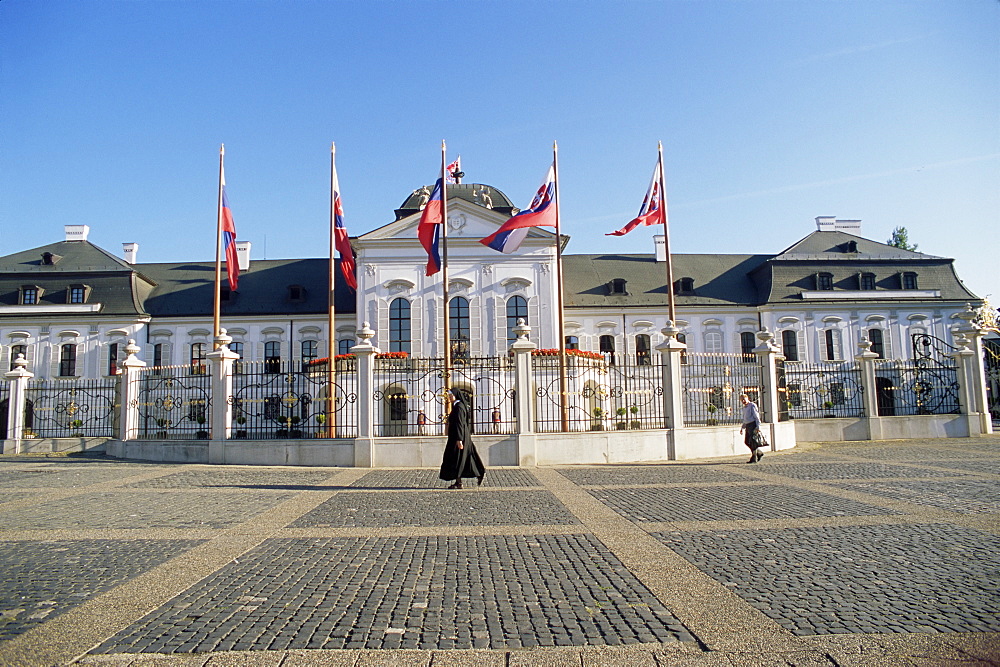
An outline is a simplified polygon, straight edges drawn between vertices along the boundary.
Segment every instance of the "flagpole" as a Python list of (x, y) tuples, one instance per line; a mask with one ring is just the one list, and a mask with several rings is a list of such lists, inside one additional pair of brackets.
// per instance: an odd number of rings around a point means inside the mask
[[(224, 144), (220, 144), (219, 159), (219, 170), (217, 216), (217, 223), (215, 257), (214, 294), (213, 317), (213, 339), (220, 336), (221, 288), (221, 255), (222, 221), (223, 192), (224, 182)], [(213, 350), (219, 345), (213, 341)]]
[(661, 208), (664, 232), (665, 257), (666, 269), (669, 319), (671, 323), (676, 322), (676, 317), (673, 274), (672, 269), (672, 262), (669, 237), (669, 229), (665, 183), (662, 142), (658, 142), (658, 150), (659, 160), (658, 164), (659, 176), (660, 204)]
[(327, 372), (328, 376), (327, 401), (327, 411), (328, 437), (335, 437), (336, 430), (335, 393), (335, 347), (336, 343), (335, 324), (335, 241), (336, 237), (335, 220), (336, 210), (335, 173), (335, 143), (331, 141), (330, 199), (329, 240), (328, 310), (328, 359)]
[(447, 225), (447, 193), (446, 170), (446, 144), (442, 139), (441, 150), (441, 196), (442, 200), (441, 229), (441, 262), (443, 305), (444, 359), (444, 388), (447, 392), (451, 387), (451, 360), (450, 321), (448, 279)]
[(569, 431), (567, 401), (567, 380), (566, 375), (567, 359), (564, 324), (564, 303), (563, 288), (561, 234), (560, 221), (561, 215), (559, 203), (558, 158), (557, 141), (553, 141), (553, 176), (555, 188), (555, 195), (556, 215), (555, 220), (556, 234), (555, 239), (556, 261), (557, 320), (558, 324), (557, 328), (559, 341), (560, 361), (560, 401), (561, 427), (563, 432)]

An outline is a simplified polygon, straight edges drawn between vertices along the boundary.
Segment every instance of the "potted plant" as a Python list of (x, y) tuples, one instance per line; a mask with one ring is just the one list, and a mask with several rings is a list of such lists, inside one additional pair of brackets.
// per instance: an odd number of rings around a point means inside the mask
[(72, 433), (71, 437), (84, 437), (84, 434), (78, 430), (83, 426), (83, 421), (79, 419), (75, 419), (70, 421), (68, 425), (71, 429), (76, 429), (75, 433)]
[(710, 426), (714, 426), (718, 424), (718, 420), (713, 416), (717, 410), (717, 406), (711, 403), (708, 403), (706, 408), (708, 413), (709, 413), (709, 417), (706, 421), (706, 425)]
[(618, 407), (616, 410), (616, 414), (619, 419), (616, 423), (616, 430), (624, 430), (627, 428), (627, 424), (624, 418), (628, 410), (624, 407)]
[(603, 419), (604, 413), (602, 408), (598, 406), (595, 406), (592, 411), (593, 419), (591, 425), (591, 431), (599, 431), (604, 430)]
[(632, 416), (630, 423), (630, 429), (637, 429), (641, 428), (641, 421), (637, 417), (639, 410), (638, 406), (634, 405), (629, 408), (629, 410)]
[[(833, 409), (834, 405), (832, 401), (825, 401), (822, 406), (825, 410), (829, 411)], [(832, 418), (836, 416), (832, 413), (828, 412), (823, 416), (826, 418)]]
[(166, 439), (168, 436), (166, 429), (170, 422), (167, 418), (163, 418), (156, 419), (156, 423), (160, 430), (156, 432), (156, 437), (162, 439)]
[[(234, 437), (238, 439), (247, 439), (247, 432), (245, 428), (243, 429), (236, 429)], [(245, 425), (247, 419), (241, 415), (236, 418), (235, 422), (241, 426)]]
[[(289, 437), (296, 438), (302, 438), (302, 430), (298, 428), (293, 428), (295, 429), (290, 429)], [(300, 422), (300, 418), (294, 415), (290, 417), (290, 421), (291, 425), (296, 425)]]
[[(196, 439), (208, 439), (209, 435), (208, 430), (203, 429), (199, 429), (196, 433)], [(206, 420), (205, 416), (199, 415), (196, 419), (197, 423), (201, 426), (205, 425)]]
[(275, 437), (280, 439), (287, 438), (289, 435), (290, 417), (286, 416), (282, 416), (278, 420), (283, 426), (275, 431)]
[(327, 419), (326, 413), (319, 413), (314, 416), (319, 426), (318, 430), (314, 434), (316, 438), (328, 437), (327, 430), (325, 426)]

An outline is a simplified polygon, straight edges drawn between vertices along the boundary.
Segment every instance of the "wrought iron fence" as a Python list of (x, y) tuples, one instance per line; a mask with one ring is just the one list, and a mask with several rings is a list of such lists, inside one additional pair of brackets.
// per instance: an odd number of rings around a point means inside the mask
[(862, 372), (856, 361), (837, 363), (823, 363), (790, 362), (785, 364), (785, 406), (792, 419), (833, 417), (854, 418), (864, 416), (864, 404)]
[(571, 431), (585, 431), (651, 429), (664, 428), (662, 379), (664, 359), (659, 355), (601, 355), (592, 353), (584, 355), (571, 354), (567, 358), (565, 371), (561, 371), (559, 355), (533, 355), (532, 360), (532, 373), (535, 390), (535, 427), (537, 432), (559, 432), (564, 430), (562, 410), (565, 406), (565, 429)]
[[(375, 414), (376, 434), (380, 436), (408, 436), (441, 435), (445, 434), (445, 366), (442, 358), (375, 358), (374, 374), (376, 410)], [(474, 357), (463, 359), (453, 359), (450, 371), (450, 385), (465, 391), (472, 396), (473, 432), (483, 434), (510, 434), (516, 432), (515, 374), (513, 357)]]
[(988, 409), (993, 420), (1000, 419), (1000, 339), (983, 339), (984, 357), (983, 361), (985, 374)]
[(208, 439), (212, 405), (211, 397), (210, 376), (191, 372), (191, 367), (186, 365), (151, 367), (139, 369), (137, 407), (139, 423), (136, 439)]
[(26, 387), (25, 420), (25, 436), (44, 438), (87, 437), (114, 437), (117, 433), (119, 398), (119, 377), (103, 379), (30, 379)]
[(336, 360), (332, 372), (326, 362), (299, 366), (285, 361), (241, 362), (232, 375), (232, 395), (228, 398), (233, 412), (232, 439), (247, 439), (353, 438), (358, 436), (357, 385), (356, 359)]
[(912, 361), (890, 360), (876, 360), (875, 364), (877, 404), (879, 416), (896, 416), (942, 414), (956, 414), (960, 411), (957, 367), (925, 358), (919, 358)]
[(739, 395), (745, 392), (752, 401), (759, 403), (762, 385), (762, 369), (755, 356), (737, 354), (687, 353), (681, 370), (685, 426), (705, 425), (738, 424), (742, 423), (742, 406), (739, 400)]
[(4, 439), (8, 437), (8, 424), (10, 404), (9, 401), (9, 383), (5, 381), (0, 381), (0, 439)]

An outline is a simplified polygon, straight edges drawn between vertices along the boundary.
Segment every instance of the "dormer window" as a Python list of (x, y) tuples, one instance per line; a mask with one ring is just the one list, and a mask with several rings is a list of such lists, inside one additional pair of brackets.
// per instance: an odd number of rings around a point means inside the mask
[(833, 290), (833, 276), (829, 273), (818, 273), (816, 276), (816, 290), (829, 291)]
[(300, 285), (292, 285), (288, 287), (288, 300), (291, 302), (303, 302), (305, 299), (306, 292), (305, 288)]
[(906, 272), (902, 274), (902, 289), (907, 290), (914, 290), (918, 289), (917, 280), (917, 274), (913, 272)]
[(82, 304), (86, 303), (89, 295), (90, 289), (87, 285), (69, 285), (67, 292), (67, 303), (72, 304)]
[(861, 291), (871, 291), (875, 290), (875, 274), (871, 273), (860, 273), (859, 286)]
[(42, 260), (42, 265), (55, 265), (62, 257), (58, 255), (54, 254), (50, 252), (46, 252), (41, 254)]
[(858, 253), (857, 242), (855, 241), (849, 241), (841, 245), (841, 248), (844, 253)]
[(20, 305), (37, 305), (42, 292), (41, 287), (30, 285), (21, 286), (20, 293)]
[(611, 280), (608, 284), (609, 290), (609, 294), (616, 295), (627, 295), (626, 286), (626, 279), (617, 278)]
[(674, 282), (674, 294), (691, 294), (694, 290), (694, 282), (693, 278), (688, 277), (684, 277)]

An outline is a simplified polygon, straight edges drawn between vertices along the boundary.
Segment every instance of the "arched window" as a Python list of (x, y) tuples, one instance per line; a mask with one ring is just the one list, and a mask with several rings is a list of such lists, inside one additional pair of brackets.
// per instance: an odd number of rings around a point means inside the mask
[(744, 362), (750, 362), (754, 360), (755, 336), (753, 332), (740, 332), (740, 338), (741, 352)]
[(828, 329), (824, 331), (825, 343), (825, 355), (827, 360), (834, 361), (842, 359), (842, 352), (841, 333), (839, 329)]
[(354, 339), (342, 339), (338, 341), (338, 354), (346, 354), (350, 353), (350, 349), (355, 345)]
[(579, 349), (579, 340), (577, 336), (565, 336), (565, 347), (568, 351), (569, 349), (575, 350)]
[(244, 346), (242, 342), (233, 341), (228, 346), (231, 351), (239, 355), (239, 359), (234, 360), (232, 368), (234, 374), (238, 374), (242, 373), (242, 367), (244, 352)]
[(507, 338), (508, 346), (516, 341), (517, 336), (514, 331), (519, 319), (523, 319), (525, 324), (529, 324), (527, 310), (527, 302), (525, 298), (521, 296), (516, 295), (507, 300), (506, 307)]
[(793, 330), (784, 330), (782, 333), (782, 350), (786, 361), (799, 361), (799, 358), (797, 346), (797, 333)]
[(60, 353), (60, 360), (59, 375), (67, 377), (76, 375), (77, 347), (75, 343), (61, 344)]
[(615, 350), (615, 339), (614, 335), (601, 335), (599, 339), (599, 348), (601, 353), (606, 354), (614, 354)]
[(206, 372), (206, 356), (205, 343), (192, 343), (190, 347), (190, 375), (204, 375)]
[(318, 342), (315, 340), (302, 340), (300, 346), (302, 360), (303, 364), (307, 364), (317, 358), (318, 358)]
[(10, 352), (10, 370), (14, 370), (16, 368), (15, 363), (19, 355), (24, 355), (27, 359), (27, 345), (22, 344), (11, 345)]
[(269, 341), (265, 343), (264, 351), (265, 373), (270, 373), (275, 374), (281, 372), (281, 350), (280, 341)]
[(469, 303), (464, 297), (456, 296), (449, 301), (449, 321), (451, 345), (451, 357), (457, 359), (469, 359), (470, 328)]
[(389, 312), (389, 352), (411, 352), (411, 327), (410, 302), (403, 298), (397, 298), (390, 303)]
[(878, 328), (872, 328), (868, 330), (868, 339), (871, 344), (870, 350), (878, 355), (878, 358), (884, 358), (885, 349), (884, 344), (883, 331)]
[(635, 336), (636, 352), (636, 361), (638, 365), (649, 365), (651, 362), (650, 356), (651, 348), (651, 342), (649, 334), (638, 334)]

